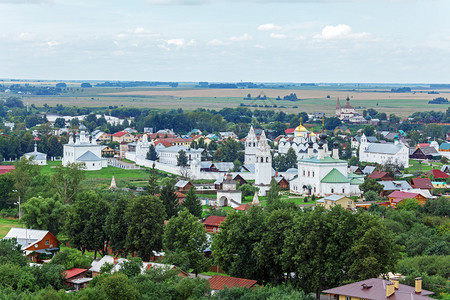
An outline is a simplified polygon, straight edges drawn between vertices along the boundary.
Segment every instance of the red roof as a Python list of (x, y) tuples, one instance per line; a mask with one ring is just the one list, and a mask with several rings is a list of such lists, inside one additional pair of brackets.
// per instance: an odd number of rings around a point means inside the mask
[(235, 210), (248, 211), (252, 205), (253, 204), (247, 203), (245, 204), (244, 204), (240, 206), (234, 208)]
[(428, 178), (423, 178), (417, 177), (419, 178), (412, 178), (411, 180), (411, 184), (414, 188), (423, 189), (433, 189), (433, 186), (430, 179)]
[(419, 147), (430, 147), (430, 144), (428, 143), (420, 143), (416, 145)]
[(426, 173), (426, 176), (429, 177), (432, 175), (433, 175), (435, 179), (444, 179), (449, 177), (449, 175), (445, 173), (440, 170), (436, 169), (434, 169)]
[(124, 131), (120, 131), (120, 132), (115, 133), (111, 136), (117, 137), (121, 137), (127, 134), (129, 132)]
[(226, 220), (226, 217), (218, 216), (210, 216), (202, 223), (205, 225), (213, 226), (217, 227), (221, 226), (219, 225)]
[(384, 177), (390, 173), (387, 172), (375, 171), (371, 173), (368, 177), (374, 179), (379, 179)]
[(285, 130), (285, 132), (286, 134), (290, 134), (294, 132), (295, 130), (295, 128), (289, 128)]
[(212, 290), (222, 290), (226, 287), (230, 289), (236, 287), (244, 287), (249, 288), (254, 286), (257, 282), (256, 280), (245, 279), (241, 278), (231, 277), (218, 275), (214, 275), (213, 277), (209, 279), (210, 285)]
[(65, 273), (65, 279), (67, 280), (71, 278), (81, 274), (87, 271), (87, 269), (73, 268), (72, 269), (66, 270)]
[(34, 141), (39, 141), (40, 140), (39, 137), (34, 137)]
[(147, 134), (148, 138), (151, 139), (162, 138), (166, 137), (166, 135), (167, 135), (167, 139), (168, 138), (172, 138), (177, 136), (173, 134), (170, 134), (159, 134), (155, 133), (153, 134)]
[(16, 169), (14, 165), (0, 165), (0, 174), (3, 174), (11, 172)]
[(389, 198), (394, 198), (394, 202), (399, 202), (404, 199), (408, 198), (413, 199), (420, 194), (416, 193), (413, 193), (401, 191), (395, 191), (388, 195)]
[(154, 146), (156, 146), (161, 143), (164, 147), (169, 147), (173, 145), (168, 141), (166, 140), (157, 140), (154, 142)]

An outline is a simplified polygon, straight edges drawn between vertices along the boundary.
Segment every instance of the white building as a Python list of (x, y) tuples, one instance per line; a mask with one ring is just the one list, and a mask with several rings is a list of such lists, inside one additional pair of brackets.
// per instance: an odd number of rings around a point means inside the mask
[(349, 121), (355, 123), (361, 123), (365, 122), (365, 119), (357, 112), (356, 111), (354, 107), (350, 105), (350, 101), (349, 97), (347, 97), (345, 106), (341, 107), (339, 100), (339, 98), (337, 99), (336, 112), (336, 117), (340, 119), (340, 120)]
[(253, 126), (251, 126), (250, 130), (246, 138), (245, 145), (245, 164), (247, 165), (251, 165), (255, 164), (256, 159), (256, 155), (258, 143), (257, 137), (256, 137)]
[(298, 177), (290, 181), (290, 189), (291, 193), (307, 195), (325, 196), (330, 194), (349, 195), (356, 195), (360, 194), (359, 188), (360, 180), (354, 180), (353, 176), (349, 176), (348, 171), (348, 165), (346, 161), (339, 159), (338, 148), (337, 142), (334, 144), (334, 148), (332, 152), (332, 157), (330, 157), (328, 152), (327, 135), (322, 132), (319, 136), (320, 139), (318, 143), (319, 148), (317, 154), (314, 153), (312, 140), (309, 143), (308, 154), (307, 158), (303, 158), (298, 161)]
[(182, 149), (186, 154), (188, 161), (188, 165), (191, 165), (191, 162), (195, 161), (200, 162), (201, 160), (201, 156), (204, 150), (203, 148), (195, 149), (186, 146), (176, 145), (178, 146), (167, 147), (169, 148), (160, 149), (158, 154), (159, 156), (159, 162), (162, 163), (172, 165), (176, 167), (179, 154), (179, 153)]
[(70, 163), (85, 163), (85, 170), (99, 170), (107, 166), (107, 159), (103, 159), (101, 155), (101, 145), (97, 145), (95, 140), (90, 141), (89, 136), (84, 125), (81, 125), (79, 128), (80, 132), (76, 134), (76, 138), (74, 143), (72, 132), (70, 135), (68, 144), (64, 145), (62, 164), (66, 166)]
[(309, 146), (308, 142), (311, 140), (313, 143), (313, 148), (314, 152), (318, 152), (318, 145), (316, 142), (316, 135), (314, 132), (310, 132), (303, 126), (301, 121), (299, 126), (295, 128), (294, 132), (294, 136), (292, 140), (284, 137), (279, 140), (278, 147), (278, 153), (282, 154), (286, 154), (291, 147), (296, 152), (298, 160), (299, 159), (307, 157), (308, 148)]
[(265, 196), (270, 188), (270, 184), (272, 177), (272, 157), (269, 145), (264, 131), (263, 130), (258, 144), (255, 159), (256, 159), (255, 164), (255, 186), (259, 187), (259, 196)]
[(370, 162), (377, 163), (383, 165), (389, 164), (393, 164), (407, 168), (409, 167), (409, 148), (402, 143), (398, 141), (398, 136), (395, 136), (395, 142), (383, 144), (379, 143), (369, 143), (365, 135), (363, 134), (360, 141), (359, 160), (365, 162)]
[(33, 152), (25, 153), (23, 156), (28, 159), (30, 159), (30, 157), (34, 164), (41, 165), (47, 165), (47, 154), (43, 153), (37, 151), (37, 145), (35, 142), (34, 146), (34, 150)]
[(218, 190), (217, 191), (217, 205), (221, 207), (226, 206), (237, 207), (241, 205), (242, 201), (242, 193), (241, 191), (237, 189), (237, 183), (236, 181), (232, 179), (232, 175), (228, 173), (226, 178), (222, 183), (222, 189)]

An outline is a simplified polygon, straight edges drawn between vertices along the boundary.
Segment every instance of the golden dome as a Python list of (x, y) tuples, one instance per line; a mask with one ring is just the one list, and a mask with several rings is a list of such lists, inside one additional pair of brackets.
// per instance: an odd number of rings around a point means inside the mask
[(307, 132), (307, 130), (304, 126), (300, 125), (294, 129), (296, 130), (294, 131), (299, 132)]
[(310, 136), (316, 137), (315, 136), (317, 135), (313, 132), (311, 132)]

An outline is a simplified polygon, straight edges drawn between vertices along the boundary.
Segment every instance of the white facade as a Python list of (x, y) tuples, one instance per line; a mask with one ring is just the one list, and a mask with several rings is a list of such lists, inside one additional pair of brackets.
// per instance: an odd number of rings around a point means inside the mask
[(399, 143), (397, 137), (394, 144), (390, 143), (383, 144), (377, 143), (368, 143), (366, 136), (363, 134), (360, 141), (359, 160), (365, 162), (370, 162), (377, 163), (383, 165), (389, 164), (393, 164), (407, 168), (409, 167), (409, 148), (400, 142)]
[(309, 141), (313, 141), (313, 146), (314, 152), (318, 152), (318, 146), (316, 136), (313, 131), (309, 133), (307, 129), (301, 123), (294, 131), (294, 137), (290, 140), (285, 138), (281, 138), (278, 144), (278, 153), (282, 154), (286, 154), (291, 147), (295, 151), (298, 159), (306, 158), (309, 145)]
[(328, 146), (326, 142), (326, 134), (322, 133), (320, 136), (319, 147), (317, 154), (313, 153), (312, 142), (310, 145), (307, 158), (300, 159), (298, 162), (298, 177), (290, 181), (290, 189), (291, 193), (307, 195), (325, 196), (330, 194), (351, 195), (360, 193), (358, 185), (352, 185), (348, 172), (348, 162), (339, 159), (337, 145), (334, 146), (332, 158), (328, 154)]
[(76, 134), (76, 139), (74, 143), (72, 133), (71, 132), (69, 139), (69, 143), (64, 145), (63, 150), (63, 157), (62, 162), (63, 166), (67, 166), (70, 163), (85, 163), (85, 170), (99, 170), (107, 166), (107, 159), (103, 159), (101, 155), (101, 145), (97, 145), (93, 138), (92, 143), (89, 138), (89, 134), (85, 131), (86, 127), (82, 125), (80, 127), (80, 132)]
[(256, 159), (256, 155), (258, 143), (257, 138), (254, 131), (253, 126), (251, 126), (250, 130), (246, 138), (245, 145), (245, 162), (243, 162), (247, 165), (251, 165), (255, 164)]
[(32, 158), (31, 159), (34, 164), (41, 165), (47, 165), (47, 154), (43, 153), (37, 151), (37, 144), (35, 143), (33, 152), (25, 153), (23, 156), (28, 159)]
[(255, 171), (255, 186), (259, 186), (259, 195), (264, 196), (266, 195), (267, 191), (270, 187), (270, 183), (272, 178), (272, 157), (270, 149), (266, 137), (265, 132), (263, 131), (260, 138), (258, 145), (256, 154)]
[(217, 205), (221, 207), (223, 206), (227, 206), (236, 207), (240, 206), (242, 202), (242, 193), (241, 191), (237, 189), (237, 182), (232, 179), (232, 175), (231, 174), (227, 174), (227, 178), (222, 183), (222, 189), (217, 191)]
[(188, 159), (188, 165), (190, 165), (192, 161), (196, 160), (194, 161), (200, 162), (201, 160), (201, 154), (205, 150), (201, 148), (197, 149), (193, 149), (186, 146), (171, 146), (173, 147), (163, 148), (165, 149), (160, 149), (158, 154), (159, 156), (159, 162), (162, 163), (176, 166), (179, 153), (182, 149), (185, 152)]

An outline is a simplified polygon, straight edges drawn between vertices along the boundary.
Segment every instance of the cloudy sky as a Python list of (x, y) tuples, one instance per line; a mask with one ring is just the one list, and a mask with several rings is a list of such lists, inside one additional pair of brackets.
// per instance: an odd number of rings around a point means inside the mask
[(450, 82), (450, 1), (444, 0), (228, 0), (0, 0), (0, 78), (43, 79), (199, 81), (308, 82), (389, 82), (412, 83)]

